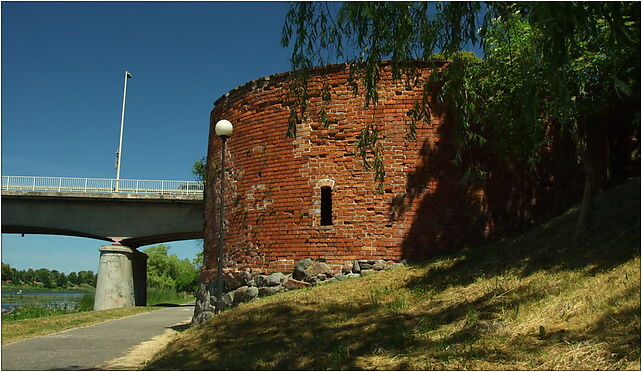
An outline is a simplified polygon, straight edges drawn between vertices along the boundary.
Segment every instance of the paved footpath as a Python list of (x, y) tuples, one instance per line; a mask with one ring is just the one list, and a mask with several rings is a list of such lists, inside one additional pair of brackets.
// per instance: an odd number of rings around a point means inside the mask
[(194, 305), (183, 305), (175, 307), (170, 307), (125, 318), (118, 319), (94, 325), (70, 330), (59, 333), (42, 336), (2, 346), (1, 361), (1, 370), (91, 370), (103, 363), (125, 355), (128, 350), (139, 344), (165, 332), (173, 326), (191, 318), (194, 310)]

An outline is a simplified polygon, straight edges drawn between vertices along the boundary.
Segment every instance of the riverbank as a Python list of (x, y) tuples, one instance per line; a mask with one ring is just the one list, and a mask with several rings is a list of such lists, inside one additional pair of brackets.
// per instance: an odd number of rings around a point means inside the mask
[(47, 288), (43, 286), (23, 285), (5, 284), (1, 284), (1, 291), (39, 291), (62, 292), (95, 292), (95, 287), (87, 284), (77, 285), (79, 286), (61, 287)]
[[(9, 289), (3, 288), (2, 293), (2, 311), (4, 315), (11, 308), (31, 305), (52, 308), (65, 308), (81, 306), (81, 311), (93, 310), (94, 295), (93, 291), (56, 290), (42, 289)], [(176, 292), (172, 289), (147, 288), (147, 305), (183, 304), (195, 300), (194, 294), (183, 292)]]
[(68, 291), (30, 290), (12, 290), (2, 290), (2, 321), (18, 320), (23, 319), (38, 318), (87, 311), (93, 310), (94, 300), (94, 292), (80, 291)]

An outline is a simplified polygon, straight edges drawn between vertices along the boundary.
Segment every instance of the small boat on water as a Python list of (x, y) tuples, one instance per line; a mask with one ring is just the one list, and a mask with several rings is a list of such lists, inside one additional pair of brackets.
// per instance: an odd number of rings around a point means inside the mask
[(18, 290), (16, 294), (19, 294), (17, 295), (22, 294), (22, 290)]

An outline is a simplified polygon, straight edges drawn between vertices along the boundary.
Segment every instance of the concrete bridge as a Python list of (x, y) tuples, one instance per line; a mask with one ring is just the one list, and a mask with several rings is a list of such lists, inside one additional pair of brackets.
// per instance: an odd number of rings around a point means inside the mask
[(100, 247), (100, 259), (94, 309), (98, 310), (146, 304), (146, 255), (136, 250), (139, 246), (179, 240), (203, 238), (203, 184), (193, 181), (139, 180), (124, 180), (84, 178), (2, 176), (2, 233), (49, 234), (88, 237), (107, 241), (111, 244)]

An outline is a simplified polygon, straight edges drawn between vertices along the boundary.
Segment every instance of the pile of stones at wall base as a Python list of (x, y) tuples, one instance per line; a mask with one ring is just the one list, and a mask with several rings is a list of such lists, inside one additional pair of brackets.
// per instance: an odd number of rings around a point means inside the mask
[[(405, 265), (405, 261), (397, 262), (390, 260), (371, 260), (365, 259), (349, 261), (342, 265), (330, 264), (309, 258), (305, 258), (297, 262), (292, 272), (286, 274), (279, 272), (272, 273), (268, 275), (260, 274), (254, 274), (249, 270), (224, 273), (223, 284), (224, 292), (222, 299), (220, 311), (260, 298), (278, 293), (301, 288), (324, 284), (368, 275), (374, 272), (390, 269)], [(206, 284), (201, 284), (197, 296), (192, 324), (202, 324), (211, 318), (216, 312), (217, 299), (216, 294), (216, 280)]]

